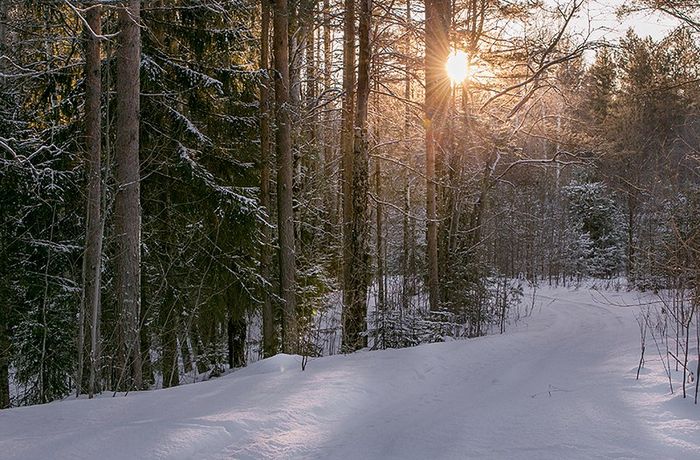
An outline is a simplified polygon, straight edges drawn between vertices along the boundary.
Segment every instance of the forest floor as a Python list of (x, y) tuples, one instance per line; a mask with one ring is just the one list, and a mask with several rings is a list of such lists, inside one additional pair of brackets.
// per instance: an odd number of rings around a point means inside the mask
[(87, 400), (67, 400), (45, 405), (0, 411), (0, 459), (148, 458), (207, 459), (244, 458), (432, 459), (493, 458), (563, 459), (582, 458), (700, 458), (700, 408), (679, 393), (669, 393), (667, 379), (652, 341), (647, 348), (647, 361), (639, 380), (635, 380), (639, 355), (639, 333), (634, 314), (639, 310), (638, 293), (539, 288), (533, 313), (505, 334), (421, 346), (408, 349), (365, 352), (312, 360), (302, 373), (299, 357), (280, 355), (218, 379), (171, 389)]

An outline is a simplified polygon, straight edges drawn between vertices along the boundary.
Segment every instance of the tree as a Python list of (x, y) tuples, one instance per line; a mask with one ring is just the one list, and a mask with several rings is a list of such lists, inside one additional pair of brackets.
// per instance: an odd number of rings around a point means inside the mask
[(84, 354), (88, 356), (88, 382), (87, 391), (90, 398), (94, 395), (100, 356), (101, 273), (102, 244), (104, 223), (102, 215), (102, 191), (101, 158), (102, 154), (101, 67), (100, 37), (101, 31), (101, 10), (99, 4), (93, 4), (87, 12), (85, 28), (85, 73), (86, 77), (85, 132), (87, 151), (88, 186), (85, 249), (83, 260), (83, 287), (79, 325), (78, 356), (78, 369), (76, 383), (78, 395), (82, 391), (83, 380)]
[(275, 68), (275, 99), (277, 178), (277, 200), (280, 284), (280, 297), (283, 304), (283, 349), (285, 353), (294, 353), (298, 346), (298, 337), (296, 311), (296, 273), (293, 198), (293, 163), (290, 110), (289, 43), (288, 37), (289, 13), (287, 0), (275, 0), (273, 25), (274, 33), (274, 41), (273, 48)]
[[(345, 188), (344, 203), (349, 201), (349, 222), (346, 222), (346, 237), (347, 251), (345, 263), (345, 273), (343, 323), (343, 346), (346, 351), (353, 351), (364, 347), (367, 343), (365, 332), (367, 311), (367, 292), (370, 275), (368, 248), (369, 228), (368, 200), (369, 180), (369, 166), (367, 120), (370, 84), (370, 62), (371, 58), (370, 37), (372, 8), (370, 0), (360, 0), (359, 35), (359, 61), (357, 85), (357, 103), (355, 107), (354, 136), (352, 143), (352, 164), (349, 177), (345, 174), (345, 180), (350, 180), (351, 186)], [(345, 72), (355, 72), (353, 66)]]
[[(260, 66), (264, 74), (260, 90), (260, 161), (261, 165), (260, 172), (260, 203), (268, 220), (271, 216), (270, 181), (270, 169), (271, 165), (270, 152), (270, 82), (269, 75), (270, 3), (266, 0), (262, 0), (261, 13), (261, 35)], [(263, 353), (266, 358), (276, 354), (277, 350), (276, 330), (272, 300), (267, 287), (263, 288)], [(265, 282), (270, 282), (271, 262), (270, 247), (272, 238), (270, 224), (266, 220), (262, 225), (262, 231), (264, 240), (261, 249), (261, 276)]]
[[(9, 323), (10, 319), (9, 302), (6, 301), (0, 309), (0, 409), (6, 408), (10, 406), (10, 383), (9, 379), (10, 353)], [(3, 1), (0, 5), (0, 54), (5, 54), (10, 44), (7, 29), (8, 17), (7, 13), (9, 4)], [(0, 255), (6, 255), (5, 244), (6, 232), (0, 232)], [(0, 290), (3, 298), (9, 299), (9, 286), (5, 283), (1, 283)], [(4, 274), (7, 272), (5, 257), (0, 258), (0, 274)], [(2, 89), (2, 93), (6, 93), (6, 80), (4, 76), (0, 80), (0, 89)], [(7, 66), (4, 59), (0, 59), (0, 72), (5, 73)], [(4, 110), (7, 104), (3, 101), (2, 107)], [(2, 217), (4, 222), (7, 217), (3, 213)]]
[(574, 182), (563, 189), (567, 198), (570, 223), (578, 240), (571, 246), (574, 251), (570, 258), (580, 260), (580, 267), (584, 269), (581, 274), (604, 278), (613, 276), (618, 274), (622, 267), (623, 257), (623, 243), (622, 232), (624, 225), (615, 203), (607, 193), (604, 185), (599, 182), (578, 183)]
[(427, 0), (425, 6), (425, 106), (426, 146), (426, 188), (427, 250), (428, 284), (429, 298), (431, 310), (438, 310), (440, 302), (439, 293), (438, 241), (437, 186), (438, 177), (436, 168), (438, 155), (444, 151), (444, 127), (447, 107), (450, 95), (450, 84), (445, 69), (450, 47), (449, 34), (451, 19), (451, 5), (449, 1), (441, 0)]
[(143, 382), (140, 333), (141, 295), (141, 221), (139, 139), (141, 41), (140, 0), (130, 0), (128, 5), (119, 10), (119, 22), (120, 32), (118, 38), (116, 87), (117, 105), (115, 156), (116, 166), (115, 176), (117, 187), (115, 199), (115, 236), (117, 240), (116, 267), (116, 289), (118, 309), (120, 317), (120, 348), (119, 355), (121, 371), (119, 387), (127, 389), (141, 389)]
[[(343, 86), (341, 144), (342, 174), (341, 183), (342, 205), (342, 219), (343, 299), (343, 315), (350, 313), (349, 306), (354, 303), (353, 294), (352, 264), (353, 260), (352, 235), (353, 212), (352, 189), (354, 146), (355, 90), (356, 79), (355, 66), (356, 41), (355, 36), (356, 23), (355, 18), (355, 0), (345, 0), (344, 5), (343, 54)], [(342, 324), (345, 328), (345, 316)]]

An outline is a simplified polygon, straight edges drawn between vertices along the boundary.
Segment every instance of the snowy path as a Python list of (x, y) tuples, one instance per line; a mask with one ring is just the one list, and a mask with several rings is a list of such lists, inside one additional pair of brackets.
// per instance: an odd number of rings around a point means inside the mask
[[(172, 389), (97, 400), (70, 400), (43, 406), (0, 411), (0, 459), (137, 458), (299, 458), (380, 459), (503, 458), (556, 459), (585, 458), (700, 458), (700, 408), (667, 394), (660, 363), (652, 357), (640, 382), (634, 380), (638, 355), (638, 332), (633, 309), (608, 305), (601, 295), (588, 291), (541, 290), (535, 314), (506, 335), (428, 345), (410, 349), (360, 353), (314, 360), (302, 374), (295, 357), (279, 356), (217, 380)], [(635, 294), (606, 294), (606, 299), (634, 305)]]

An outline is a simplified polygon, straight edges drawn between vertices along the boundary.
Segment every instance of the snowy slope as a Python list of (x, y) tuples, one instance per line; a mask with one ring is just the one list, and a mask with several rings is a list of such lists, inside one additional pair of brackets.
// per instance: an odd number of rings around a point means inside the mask
[(326, 458), (359, 459), (521, 458), (534, 459), (609, 458), (700, 458), (700, 408), (668, 393), (660, 363), (649, 354), (647, 369), (639, 382), (635, 380), (639, 338), (633, 307), (614, 306), (609, 303), (637, 304), (636, 295), (545, 289), (538, 291), (539, 306), (533, 315), (506, 335), (428, 345), (410, 349), (369, 352), (313, 360), (302, 373), (298, 357), (276, 356), (219, 379), (173, 389), (92, 400), (70, 400), (39, 406), (0, 411), (0, 459), (151, 458)]

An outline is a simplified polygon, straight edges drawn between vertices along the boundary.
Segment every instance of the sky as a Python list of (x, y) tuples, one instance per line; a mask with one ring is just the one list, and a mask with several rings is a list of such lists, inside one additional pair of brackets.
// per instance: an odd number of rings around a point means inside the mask
[(584, 7), (585, 11), (577, 17), (572, 26), (576, 30), (583, 32), (588, 30), (590, 17), (590, 26), (593, 31), (591, 38), (595, 40), (605, 39), (611, 42), (617, 41), (620, 37), (624, 36), (629, 28), (634, 29), (639, 36), (644, 37), (650, 36), (655, 40), (659, 40), (665, 36), (678, 25), (678, 21), (660, 13), (638, 13), (619, 19), (616, 14), (617, 9), (625, 2), (618, 0), (610, 0), (606, 1), (596, 0), (589, 0), (588, 5)]

